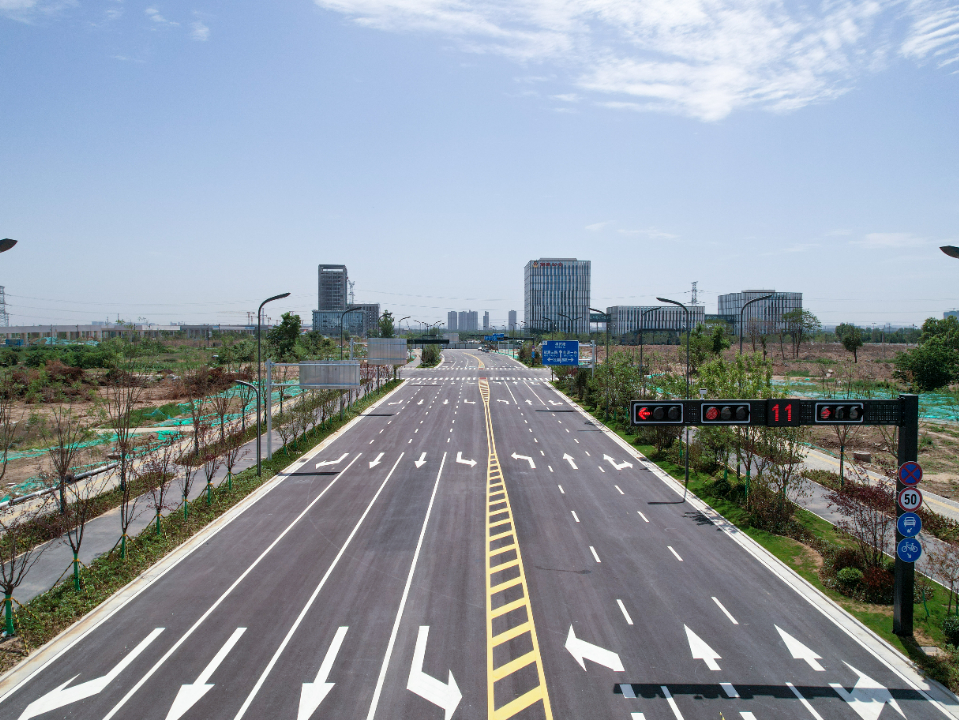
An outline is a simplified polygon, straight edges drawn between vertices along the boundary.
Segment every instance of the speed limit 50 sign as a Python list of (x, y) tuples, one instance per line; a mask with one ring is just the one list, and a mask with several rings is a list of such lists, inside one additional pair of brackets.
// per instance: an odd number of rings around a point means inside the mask
[(898, 504), (904, 511), (911, 512), (917, 510), (922, 504), (922, 495), (920, 491), (913, 487), (905, 487), (899, 494), (897, 500)]

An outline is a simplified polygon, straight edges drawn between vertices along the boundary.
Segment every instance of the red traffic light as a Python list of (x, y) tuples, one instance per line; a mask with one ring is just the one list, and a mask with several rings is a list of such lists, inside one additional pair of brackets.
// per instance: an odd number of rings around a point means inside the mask
[(701, 419), (704, 424), (750, 424), (750, 405), (741, 401), (727, 401), (726, 405), (713, 401), (701, 403)]
[(706, 412), (704, 416), (707, 420), (716, 420), (719, 416), (719, 411), (717, 407), (713, 406), (707, 408)]
[(637, 412), (637, 416), (642, 420), (646, 420), (650, 417), (652, 413), (650, 411), (647, 407), (640, 407)]
[(636, 401), (631, 404), (633, 424), (682, 424), (684, 419), (683, 404), (679, 402)]
[(816, 402), (814, 418), (817, 424), (860, 424), (864, 422), (865, 406), (863, 402), (844, 402), (833, 401), (829, 402)]

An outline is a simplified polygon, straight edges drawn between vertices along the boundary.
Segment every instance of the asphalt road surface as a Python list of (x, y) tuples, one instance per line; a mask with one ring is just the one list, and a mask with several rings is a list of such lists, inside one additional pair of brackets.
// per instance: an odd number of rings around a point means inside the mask
[(447, 350), (439, 368), (406, 372), (407, 382), (339, 436), (304, 456), (234, 516), (151, 573), (149, 579), (0, 682), (0, 718), (178, 719), (449, 718), (811, 719), (941, 718), (958, 716), (954, 697), (923, 682), (896, 654), (696, 501), (684, 502), (678, 489), (570, 405), (548, 385), (549, 371), (530, 371), (504, 356)]

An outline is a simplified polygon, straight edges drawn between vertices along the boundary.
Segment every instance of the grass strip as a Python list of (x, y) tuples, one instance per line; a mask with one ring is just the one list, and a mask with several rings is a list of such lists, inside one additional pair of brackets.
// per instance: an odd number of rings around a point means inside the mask
[(24, 658), (31, 650), (45, 643), (90, 612), (127, 584), (223, 514), (303, 454), (337, 431), (378, 399), (398, 386), (403, 381), (393, 380), (360, 399), (340, 418), (333, 418), (275, 452), (272, 459), (262, 461), (262, 477), (257, 477), (255, 465), (233, 476), (232, 491), (224, 484), (214, 488), (210, 504), (203, 495), (190, 502), (188, 517), (184, 519), (182, 512), (173, 512), (161, 519), (159, 535), (151, 525), (127, 543), (127, 559), (120, 559), (117, 549), (100, 556), (80, 573), (81, 591), (76, 593), (71, 582), (61, 583), (17, 609), (14, 620), (18, 642), (0, 644), (0, 672), (5, 672)]

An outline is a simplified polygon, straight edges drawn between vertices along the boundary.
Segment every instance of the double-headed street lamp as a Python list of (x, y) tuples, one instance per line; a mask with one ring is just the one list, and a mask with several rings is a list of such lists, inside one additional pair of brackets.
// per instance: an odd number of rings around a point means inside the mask
[(940, 250), (947, 255), (953, 258), (959, 259), (959, 247), (953, 246), (941, 246)]
[(570, 333), (574, 333), (575, 321), (582, 319), (583, 316), (579, 316), (575, 318), (571, 318), (571, 317), (565, 314), (561, 313), (557, 313), (558, 316), (565, 318), (569, 321)]
[(259, 388), (248, 382), (240, 380), (234, 380), (235, 383), (252, 389), (256, 393), (257, 411), (257, 437), (256, 441), (257, 449), (257, 477), (261, 476), (261, 455), (260, 450), (261, 446), (260, 419), (260, 413), (261, 401)]
[[(262, 387), (261, 350), (261, 319), (263, 307), (270, 302), (288, 297), (291, 294), (289, 292), (273, 296), (263, 301), (259, 306), (257, 313), (257, 388)], [(260, 436), (261, 414), (260, 394), (258, 391), (257, 396), (257, 450), (258, 474), (260, 474)]]
[(752, 299), (743, 304), (740, 312), (739, 333), (739, 341), (740, 346), (739, 350), (739, 354), (742, 355), (743, 349), (743, 315), (746, 308), (750, 305), (757, 302), (771, 298), (774, 294), (767, 295)]
[[(673, 300), (657, 297), (658, 301), (675, 305), (681, 307), (685, 313), (686, 335), (687, 344), (686, 351), (686, 399), (689, 400), (690, 374), (690, 315), (689, 308), (682, 303)], [(684, 501), (689, 481), (689, 427), (687, 424), (686, 429), (685, 466), (685, 478)]]
[(340, 329), (340, 349), (341, 361), (343, 358), (343, 350), (344, 340), (343, 336), (344, 326), (344, 318), (346, 314), (357, 311), (361, 311), (363, 309), (360, 307), (352, 306), (341, 312)]
[(645, 318), (646, 315), (659, 309), (660, 308), (653, 307), (641, 312), (640, 333), (640, 370), (643, 380), (643, 395), (645, 398), (646, 386), (646, 377), (643, 358), (644, 342)]

